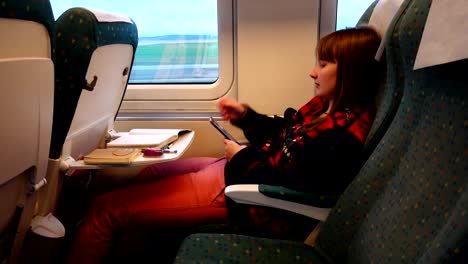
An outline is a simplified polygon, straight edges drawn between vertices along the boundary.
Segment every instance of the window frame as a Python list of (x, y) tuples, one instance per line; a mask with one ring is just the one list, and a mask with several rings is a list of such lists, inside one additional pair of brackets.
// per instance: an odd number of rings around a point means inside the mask
[(335, 31), (336, 28), (337, 16), (338, 0), (327, 0), (325, 1), (321, 0), (320, 3), (320, 8), (319, 31), (319, 39), (324, 36)]
[[(119, 111), (132, 110), (174, 110), (179, 109), (190, 110), (211, 109), (212, 101), (219, 98), (235, 89), (234, 82), (234, 24), (233, 20), (234, 16), (234, 0), (217, 0), (218, 20), (218, 54), (219, 74), (218, 78), (214, 83), (208, 84), (128, 84), (125, 96)], [(209, 106), (202, 106), (199, 102), (206, 102), (210, 102)], [(193, 101), (200, 101), (194, 105)]]

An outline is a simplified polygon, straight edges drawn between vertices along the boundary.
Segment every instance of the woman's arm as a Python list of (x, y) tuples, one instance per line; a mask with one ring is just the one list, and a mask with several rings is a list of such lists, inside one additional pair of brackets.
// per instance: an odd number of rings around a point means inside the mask
[(279, 117), (271, 117), (260, 114), (255, 111), (246, 104), (242, 104), (230, 98), (224, 97), (217, 100), (217, 106), (221, 115), (222, 115), (224, 119), (229, 121), (234, 125), (242, 129), (244, 134), (251, 144), (264, 144), (266, 139), (276, 138), (281, 132), (283, 125), (283, 119)]
[(232, 124), (242, 129), (246, 138), (250, 144), (257, 145), (263, 145), (268, 140), (277, 140), (280, 136), (282, 132), (284, 125), (284, 120), (282, 117), (276, 116), (271, 117), (266, 115), (257, 113), (256, 111), (249, 107), (248, 106), (244, 117), (237, 121), (232, 121)]

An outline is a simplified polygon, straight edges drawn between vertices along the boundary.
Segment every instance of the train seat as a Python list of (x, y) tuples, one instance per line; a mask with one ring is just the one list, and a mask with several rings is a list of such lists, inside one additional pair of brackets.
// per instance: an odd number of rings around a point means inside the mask
[(56, 20), (56, 63), (55, 94), (52, 135), (49, 156), (48, 174), (54, 177), (53, 182), (49, 184), (48, 198), (41, 209), (45, 212), (50, 212), (56, 209), (61, 181), (59, 174), (64, 174), (69, 168), (69, 161), (73, 162), (96, 148), (104, 146), (107, 131), (112, 129), (113, 123), (126, 89), (138, 41), (138, 33), (136, 25), (130, 18), (107, 12), (76, 7), (68, 9)]
[[(200, 262), (247, 263), (252, 261), (266, 263), (458, 263), (468, 244), (468, 213), (468, 179), (466, 175), (467, 101), (468, 97), (466, 73), (468, 59), (461, 57), (452, 61), (415, 69), (414, 65), (423, 34), (430, 30), (426, 23), (430, 14), (443, 8), (444, 2), (435, 3), (430, 0), (405, 0), (390, 24), (385, 41), (388, 86), (401, 87), (401, 100), (394, 117), (382, 138), (355, 178), (335, 204), (323, 225), (314, 245), (310, 246), (298, 241), (289, 241), (231, 234), (199, 233), (188, 236), (180, 247), (174, 263), (186, 263), (196, 260)], [(465, 8), (461, 15), (466, 18), (466, 1)], [(443, 13), (436, 16), (436, 20), (444, 17)], [(449, 43), (444, 49), (453, 50)]]
[[(56, 21), (57, 35), (56, 62), (56, 102), (54, 108), (54, 122), (52, 143), (50, 153), (51, 159), (56, 159), (66, 154), (76, 158), (81, 154), (86, 154), (99, 145), (102, 138), (110, 123), (112, 124), (116, 115), (127, 86), (131, 68), (138, 41), (138, 34), (136, 24), (129, 18), (100, 11), (81, 8), (71, 8), (62, 14)], [(70, 141), (74, 141), (70, 150), (66, 148)], [(84, 136), (89, 147), (80, 141)], [(63, 151), (71, 151), (69, 153), (63, 153)]]
[(46, 183), (47, 162), (51, 136), (54, 86), (54, 64), (53, 60), (54, 38), (54, 17), (49, 1), (12, 1), (3, 1), (0, 10), (0, 34), (2, 38), (0, 45), (0, 85), (2, 92), (0, 99), (0, 119), (2, 123), (0, 142), (2, 149), (0, 155), (0, 263), (14, 263), (18, 260), (20, 250), (32, 218), (36, 214), (35, 207), (37, 199), (37, 190)]

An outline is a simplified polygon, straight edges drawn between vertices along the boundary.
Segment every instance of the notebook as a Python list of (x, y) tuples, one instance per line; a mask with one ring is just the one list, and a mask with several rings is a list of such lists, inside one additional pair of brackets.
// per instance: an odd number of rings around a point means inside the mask
[(104, 149), (96, 149), (87, 155), (84, 156), (84, 163), (87, 164), (129, 164), (133, 162), (138, 156), (142, 154), (141, 149), (129, 148), (108, 148)]
[(162, 147), (171, 143), (175, 141), (181, 134), (186, 133), (192, 131), (189, 129), (131, 129), (129, 133), (119, 137), (118, 138), (107, 143), (107, 148), (143, 148), (158, 147)]

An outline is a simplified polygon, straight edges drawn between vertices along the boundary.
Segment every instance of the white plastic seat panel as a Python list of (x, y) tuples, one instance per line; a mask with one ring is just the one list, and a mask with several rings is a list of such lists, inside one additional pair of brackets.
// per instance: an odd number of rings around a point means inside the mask
[[(133, 52), (133, 46), (124, 44), (113, 44), (99, 47), (93, 52), (86, 76), (87, 82), (90, 83), (96, 75), (98, 79), (96, 85), (92, 91), (82, 90), (71, 125), (64, 144), (63, 153), (64, 158), (71, 156), (75, 159), (90, 152), (100, 145), (108, 130), (112, 128), (115, 116), (118, 110), (124, 92), (126, 88), (129, 71), (124, 75), (124, 71), (131, 63)], [(117, 78), (115, 72), (119, 72), (119, 76)]]
[(47, 158), (40, 159), (48, 156), (52, 123), (54, 75), (53, 62), (48, 58), (22, 58), (20, 59), (0, 59), (0, 78), (3, 91), (0, 101), (0, 119), (2, 123), (0, 142), (4, 151), (0, 151), (0, 160), (1, 164), (0, 185), (33, 166), (37, 166), (35, 183), (45, 177), (47, 165)]
[[(38, 57), (51, 58), (51, 48), (50, 37), (48, 31), (42, 24), (33, 21), (5, 18), (0, 18), (0, 34), (2, 37), (2, 41), (0, 41), (0, 58), (31, 57)], [(34, 43), (30, 42), (34, 39)]]

